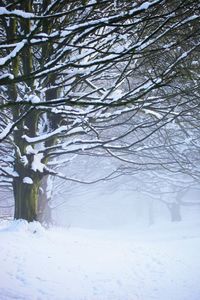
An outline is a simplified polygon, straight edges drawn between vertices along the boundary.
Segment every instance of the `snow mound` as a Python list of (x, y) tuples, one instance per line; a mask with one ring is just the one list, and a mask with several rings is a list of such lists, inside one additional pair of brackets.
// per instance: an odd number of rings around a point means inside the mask
[(5, 221), (0, 223), (0, 232), (4, 231), (5, 232), (16, 233), (20, 233), (22, 234), (27, 233), (31, 233), (39, 235), (43, 234), (45, 230), (39, 222), (32, 222), (28, 223), (27, 221), (20, 219), (21, 220), (16, 220), (9, 222), (5, 222)]

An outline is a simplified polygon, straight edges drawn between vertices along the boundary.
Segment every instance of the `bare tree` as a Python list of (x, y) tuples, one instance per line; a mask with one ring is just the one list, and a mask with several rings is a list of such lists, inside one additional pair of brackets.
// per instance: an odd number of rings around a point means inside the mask
[[(199, 20), (199, 2), (179, 0), (175, 5), (170, 1), (156, 0), (148, 2), (134, 2), (126, 1), (114, 2), (109, 0), (97, 1), (68, 1), (46, 0), (40, 1), (32, 0), (11, 2), (4, 0), (0, 9), (1, 19), (0, 27), (1, 39), (0, 52), (2, 56), (0, 60), (1, 71), (0, 75), (1, 93), (0, 103), (1, 115), (1, 151), (4, 151), (1, 172), (3, 178), (10, 177), (15, 199), (15, 218), (23, 218), (29, 221), (38, 219), (38, 198), (42, 182), (47, 175), (67, 177), (50, 168), (49, 162), (61, 156), (88, 150), (102, 149), (111, 155), (118, 156), (118, 152), (135, 147), (177, 117), (177, 109), (181, 115), (182, 102), (165, 101), (167, 97), (157, 98), (155, 91), (171, 85), (179, 74), (184, 62), (189, 60), (191, 56), (198, 51), (200, 45), (194, 24)], [(161, 67), (159, 62), (151, 71), (142, 73), (147, 60), (166, 54), (172, 50), (177, 54)], [(190, 44), (186, 51), (183, 47), (186, 41)], [(191, 31), (184, 31), (188, 26), (195, 29)], [(151, 116), (159, 113), (160, 118), (156, 119)], [(135, 77), (134, 85), (128, 84)], [(128, 138), (135, 135), (133, 142)], [(174, 38), (178, 33), (180, 38)], [(169, 44), (165, 45), (168, 38)], [(12, 160), (7, 158), (14, 156)]]

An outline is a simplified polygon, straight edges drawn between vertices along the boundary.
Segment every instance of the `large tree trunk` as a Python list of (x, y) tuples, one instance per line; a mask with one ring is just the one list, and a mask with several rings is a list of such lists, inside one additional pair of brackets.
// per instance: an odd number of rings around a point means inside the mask
[[(27, 135), (30, 137), (36, 137), (39, 133), (39, 120), (40, 114), (39, 110), (35, 109), (29, 113), (28, 118), (27, 117), (19, 123), (16, 129), (13, 133), (13, 138), (15, 146), (14, 171), (19, 175), (13, 179), (13, 189), (15, 201), (15, 212), (14, 216), (17, 220), (22, 218), (28, 221), (37, 220), (43, 218), (42, 215), (46, 214), (48, 198), (44, 192), (42, 201), (39, 201), (39, 192), (42, 180), (45, 175), (43, 172), (38, 170), (34, 171), (32, 165), (34, 157), (34, 153), (37, 153), (37, 144), (33, 144), (29, 145), (23, 137), (23, 135)], [(13, 74), (17, 77), (21, 71), (26, 79), (20, 89), (22, 99), (23, 101), (22, 90), (24, 94), (24, 97), (35, 93), (34, 81), (30, 75), (34, 70), (33, 65), (34, 57), (31, 47), (25, 47), (22, 51), (22, 55), (18, 56), (13, 60), (12, 64)], [(17, 39), (17, 27), (26, 35), (29, 35), (31, 31), (31, 20), (22, 18), (11, 20), (10, 25), (7, 30), (7, 35)], [(46, 115), (48, 120), (46, 126), (52, 129), (56, 128), (60, 121), (60, 117), (50, 115), (47, 112)], [(13, 118), (13, 122), (17, 121), (26, 108), (22, 106), (15, 106), (12, 108)], [(11, 101), (17, 101), (19, 93), (18, 86), (15, 84), (9, 87), (9, 94)], [(42, 48), (41, 64), (43, 64), (45, 59), (49, 57), (49, 51), (52, 51), (52, 45), (45, 44)], [(23, 11), (30, 12), (32, 11), (32, 0), (28, 0), (26, 1), (20, 1), (19, 6)], [(46, 100), (49, 101), (56, 98), (58, 94), (58, 89), (56, 88), (46, 92)], [(52, 25), (50, 21), (46, 20), (43, 26), (43, 30), (48, 34)], [(54, 137), (48, 140), (45, 144), (46, 147), (50, 147), (56, 143), (57, 139)], [(49, 83), (54, 83), (56, 79), (56, 75), (50, 75), (48, 78)], [(45, 10), (51, 2), (50, 0), (45, 0), (43, 3), (43, 9)], [(41, 162), (42, 164), (47, 165), (48, 159), (44, 157)], [(27, 145), (32, 147), (33, 152), (27, 151)], [(25, 178), (29, 178), (28, 182), (24, 182)], [(46, 86), (48, 86), (48, 82), (46, 82)]]
[(33, 111), (29, 115), (29, 117), (18, 125), (18, 129), (13, 133), (13, 136), (16, 147), (14, 159), (14, 170), (18, 176), (13, 178), (13, 190), (15, 202), (15, 208), (14, 219), (24, 219), (30, 222), (30, 221), (37, 220), (38, 209), (38, 205), (39, 189), (41, 180), (43, 176), (43, 172), (37, 169), (37, 164), (33, 165), (35, 156), (38, 152), (34, 149), (34, 145), (32, 145), (29, 151), (27, 147), (30, 145), (23, 138), (23, 134), (28, 133), (29, 136), (35, 136), (37, 131), (38, 119), (38, 113)]
[(15, 207), (14, 218), (17, 219), (24, 219), (28, 221), (29, 222), (36, 220), (37, 220), (38, 208), (38, 201), (39, 185), (39, 181), (35, 180), (32, 184), (25, 183), (19, 179), (17, 178), (18, 179), (14, 179), (13, 185), (15, 202)]
[[(14, 171), (17, 173), (18, 177), (14, 177), (13, 182), (13, 189), (15, 205), (14, 219), (24, 219), (28, 221), (37, 220), (38, 208), (38, 198), (41, 175), (38, 171), (35, 172), (32, 170), (33, 154), (27, 154), (27, 149), (28, 143), (22, 138), (25, 133), (32, 137), (36, 135), (38, 128), (38, 119), (39, 113), (36, 111), (32, 111), (27, 118), (19, 123), (13, 134), (13, 139), (15, 146), (14, 167)], [(29, 76), (33, 69), (32, 65), (33, 57), (30, 47), (25, 47), (22, 52), (22, 55), (15, 58), (12, 63), (13, 74), (17, 77), (21, 66), (21, 70), (24, 76)], [(17, 28), (23, 31), (25, 35), (29, 35), (31, 28), (31, 21), (26, 19), (19, 20), (13, 19), (7, 29), (7, 36), (17, 39)], [(25, 107), (12, 107), (13, 118), (13, 122), (16, 122), (21, 115), (25, 111)], [(27, 79), (23, 87), (24, 97), (29, 92), (34, 91), (33, 80)], [(17, 101), (18, 91), (16, 84), (9, 86), (9, 96), (12, 101)], [(28, 0), (26, 1), (20, 2), (20, 7), (23, 11), (31, 12), (32, 8), (32, 0)], [(34, 150), (34, 145), (31, 146)]]

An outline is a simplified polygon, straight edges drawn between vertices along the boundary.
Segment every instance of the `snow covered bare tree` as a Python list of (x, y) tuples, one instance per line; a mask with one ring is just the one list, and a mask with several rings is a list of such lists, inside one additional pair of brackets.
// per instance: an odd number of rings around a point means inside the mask
[[(0, 52), (1, 56), (0, 63), (1, 68), (0, 75), (1, 94), (0, 103), (1, 149), (2, 155), (1, 178), (12, 184), (15, 201), (15, 218), (23, 218), (29, 221), (36, 220), (38, 216), (38, 197), (45, 175), (60, 175), (50, 168), (51, 161), (63, 155), (71, 155), (84, 150), (105, 149), (109, 154), (118, 155), (119, 150), (131, 149), (177, 117), (176, 108), (181, 108), (182, 102), (165, 101), (170, 96), (161, 98), (154, 93), (161, 88), (170, 86), (179, 75), (184, 62), (188, 61), (193, 54), (198, 52), (200, 44), (195, 24), (199, 21), (199, 2), (179, 0), (175, 2), (166, 0), (138, 1), (117, 1), (105, 0), (101, 1), (89, 0), (84, 1), (30, 0), (10, 1), (2, 0), (0, 10), (0, 31), (1, 37)], [(171, 51), (176, 54), (161, 67), (160, 60)], [(149, 68), (149, 61), (157, 57), (159, 61)], [(144, 116), (135, 121), (140, 111)], [(185, 51), (184, 47), (187, 40), (188, 46)], [(127, 138), (134, 135), (134, 140)], [(159, 114), (159, 118), (151, 117)], [(188, 27), (192, 30), (184, 30)], [(144, 73), (145, 64), (147, 68)]]

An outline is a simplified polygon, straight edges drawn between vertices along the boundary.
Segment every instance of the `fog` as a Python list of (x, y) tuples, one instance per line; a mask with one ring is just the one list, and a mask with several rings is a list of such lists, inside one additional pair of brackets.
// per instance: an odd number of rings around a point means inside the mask
[[(83, 182), (90, 182), (101, 179), (96, 183), (78, 183), (56, 178), (53, 179), (53, 185), (49, 187), (53, 191), (50, 203), (52, 214), (53, 224), (67, 228), (74, 227), (88, 229), (128, 229), (135, 230), (160, 224), (172, 222), (172, 217), (170, 212), (169, 205), (181, 201), (180, 206), (180, 222), (199, 220), (200, 210), (200, 191), (197, 183), (185, 175), (181, 174), (172, 174), (162, 170), (161, 174), (155, 172), (152, 178), (152, 171), (140, 172), (135, 172), (131, 175), (123, 175), (123, 173), (117, 171), (121, 166), (119, 162), (110, 158), (83, 156), (76, 156), (73, 160), (63, 165), (62, 172), (69, 178), (74, 178)], [(13, 196), (11, 190), (1, 188), (0, 194), (1, 198), (1, 218), (13, 218)], [(105, 179), (103, 178), (115, 171), (114, 175), (115, 179)]]
[[(161, 173), (163, 178), (167, 178), (164, 183), (160, 179), (155, 177), (150, 184), (150, 188), (147, 182), (147, 178), (151, 177), (151, 171), (146, 172), (139, 172), (132, 175), (122, 175), (112, 180), (104, 180), (94, 184), (73, 183), (69, 181), (58, 179), (54, 181), (54, 190), (51, 203), (53, 219), (56, 225), (67, 227), (74, 227), (94, 229), (112, 229), (127, 228), (138, 229), (151, 226), (155, 224), (167, 223), (171, 223), (171, 216), (168, 204), (177, 203), (181, 200), (180, 211), (181, 221), (198, 220), (200, 213), (200, 200), (200, 191), (197, 184), (190, 178), (182, 174), (175, 175), (162, 171)], [(74, 178), (85, 181), (90, 181), (102, 178), (120, 166), (118, 161), (106, 158), (76, 157), (75, 162), (71, 163), (64, 168), (62, 168), (62, 172), (67, 172), (73, 179), (75, 174), (80, 174)], [(168, 181), (171, 175), (172, 181)], [(173, 178), (178, 178), (175, 182)]]

